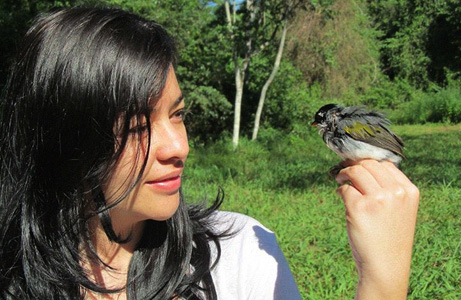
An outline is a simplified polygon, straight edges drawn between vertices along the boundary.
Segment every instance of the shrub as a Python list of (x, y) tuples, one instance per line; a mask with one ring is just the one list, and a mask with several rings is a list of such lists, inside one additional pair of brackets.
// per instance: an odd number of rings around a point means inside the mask
[(354, 95), (353, 96), (358, 99), (358, 102), (364, 105), (377, 109), (395, 109), (404, 102), (408, 102), (412, 99), (413, 95), (416, 91), (406, 80), (397, 79), (393, 81), (387, 79), (383, 79), (380, 83), (372, 87), (363, 94), (358, 97)]
[(432, 122), (436, 123), (440, 122), (447, 123), (457, 123), (461, 122), (461, 82), (456, 82), (452, 81), (444, 88), (435, 87), (432, 91), (426, 92), (419, 91), (414, 94), (411, 101), (401, 104), (396, 111), (392, 113), (393, 120), (398, 123), (411, 123), (409, 124)]
[(224, 95), (212, 87), (206, 86), (199, 86), (192, 90), (186, 95), (188, 108), (190, 111), (190, 116), (187, 117), (187, 126), (190, 139), (194, 142), (200, 142), (207, 143), (215, 141), (221, 137), (225, 129), (229, 127), (230, 117), (232, 109), (232, 104), (228, 102)]

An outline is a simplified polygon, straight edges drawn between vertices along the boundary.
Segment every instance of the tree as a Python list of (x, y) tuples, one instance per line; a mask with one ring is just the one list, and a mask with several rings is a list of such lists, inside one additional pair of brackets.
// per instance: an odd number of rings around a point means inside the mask
[[(233, 46), (232, 50), (235, 76), (235, 87), (236, 91), (234, 105), (234, 114), (233, 139), (232, 139), (234, 148), (238, 147), (240, 128), (241, 107), (242, 103), (245, 74), (250, 63), (251, 58), (255, 53), (253, 47), (253, 37), (250, 33), (245, 39), (245, 44), (244, 48), (243, 59), (240, 59), (239, 54), (239, 48), (241, 47), (237, 42), (237, 35), (236, 31), (237, 17), (236, 0), (233, 1), (233, 8), (231, 13), (230, 2), (227, 0), (225, 2), (225, 8), (228, 28)], [(256, 18), (255, 8), (252, 0), (248, 0), (246, 3), (246, 9), (250, 12), (249, 24), (254, 23), (254, 19)]]
[(447, 73), (456, 73), (461, 72), (461, 64), (459, 59), (461, 55), (461, 27), (460, 16), (461, 12), (459, 0), (425, 1), (421, 0), (405, 1), (384, 0), (386, 1), (368, 0), (369, 11), (377, 27), (382, 33), (382, 40), (381, 59), (384, 73), (392, 79), (396, 78), (405, 80), (417, 88), (427, 88), (433, 82), (443, 85), (447, 78)]
[(303, 4), (303, 1), (284, 1), (285, 5), (282, 14), (281, 21), (282, 31), (277, 52), (272, 70), (268, 78), (262, 88), (255, 117), (253, 132), (252, 136), (252, 140), (256, 140), (259, 131), (260, 121), (263, 109), (267, 91), (269, 87), (273, 81), (279, 69), (283, 53), (287, 33), (288, 21), (291, 16), (296, 9), (299, 5)]
[[(225, 0), (224, 4), (229, 35), (232, 46), (232, 54), (234, 67), (235, 83), (234, 117), (233, 136), (233, 145), (235, 149), (238, 145), (240, 130), (240, 120), (245, 78), (250, 66), (252, 58), (271, 46), (277, 37), (277, 33), (287, 20), (293, 8), (306, 1), (288, 1), (284, 0), (258, 1), (248, 0), (238, 5), (235, 0), (231, 4), (229, 0)], [(273, 78), (272, 78), (265, 89), (266, 91)]]
[(282, 35), (274, 64), (272, 71), (269, 77), (263, 87), (261, 91), (260, 97), (255, 117), (254, 127), (253, 129), (252, 140), (256, 140), (258, 134), (261, 116), (267, 91), (269, 87), (274, 79), (278, 71), (283, 53), (283, 48), (284, 48), (287, 30), (287, 21), (283, 25)]

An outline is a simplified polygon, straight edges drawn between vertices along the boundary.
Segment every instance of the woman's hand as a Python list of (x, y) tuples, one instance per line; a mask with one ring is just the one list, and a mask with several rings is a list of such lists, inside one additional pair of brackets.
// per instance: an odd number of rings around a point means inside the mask
[(336, 180), (343, 185), (338, 188), (337, 192), (343, 199), (346, 211), (347, 227), (350, 243), (358, 271), (359, 277), (356, 299), (384, 299), (388, 300), (399, 299), (406, 299), (408, 286), (413, 243), (419, 198), (419, 191), (403, 173), (390, 162), (380, 162), (373, 160), (363, 160), (340, 171)]

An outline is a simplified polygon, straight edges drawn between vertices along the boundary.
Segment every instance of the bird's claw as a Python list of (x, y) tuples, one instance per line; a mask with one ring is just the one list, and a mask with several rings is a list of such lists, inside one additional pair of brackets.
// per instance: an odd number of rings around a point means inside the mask
[(337, 165), (336, 165), (332, 167), (328, 170), (328, 174), (330, 178), (335, 179), (338, 174), (338, 173), (345, 167), (339, 164)]

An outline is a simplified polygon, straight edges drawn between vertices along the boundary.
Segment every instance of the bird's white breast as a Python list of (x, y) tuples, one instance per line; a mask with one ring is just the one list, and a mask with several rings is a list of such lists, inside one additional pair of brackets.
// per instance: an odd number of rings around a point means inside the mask
[(378, 160), (378, 161), (389, 160), (395, 164), (399, 164), (402, 158), (391, 151), (378, 147), (372, 145), (364, 142), (358, 141), (346, 136), (341, 143), (341, 147), (338, 147), (335, 143), (334, 139), (326, 139), (325, 141), (328, 147), (338, 154), (342, 159), (347, 160), (345, 159), (355, 160), (368, 158)]

